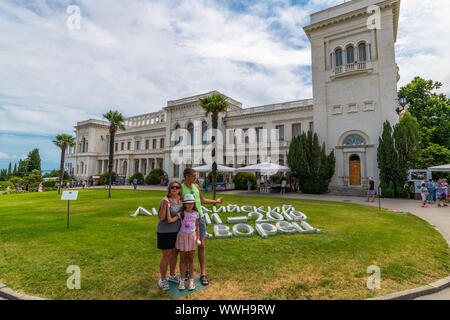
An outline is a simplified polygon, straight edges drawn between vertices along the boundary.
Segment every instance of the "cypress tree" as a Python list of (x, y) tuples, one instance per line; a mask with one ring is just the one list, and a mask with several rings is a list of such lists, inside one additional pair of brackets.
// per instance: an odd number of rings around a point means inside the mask
[(400, 187), (405, 180), (405, 175), (401, 165), (397, 151), (395, 147), (395, 144), (392, 127), (387, 120), (383, 125), (383, 132), (381, 137), (379, 137), (379, 145), (377, 151), (377, 157), (380, 179), (381, 182), (388, 184), (392, 183), (394, 193), (394, 197), (398, 197), (398, 187)]
[(302, 192), (309, 193), (324, 193), (328, 191), (328, 187), (335, 170), (335, 163), (334, 150), (327, 156), (326, 151), (325, 144), (320, 145), (317, 134), (313, 134), (310, 130), (309, 132), (293, 138), (290, 145), (289, 151), (287, 155), (287, 162), (292, 171), (294, 176), (300, 180), (300, 188)]
[(8, 179), (12, 177), (12, 165), (13, 164), (9, 163), (8, 171), (7, 173)]

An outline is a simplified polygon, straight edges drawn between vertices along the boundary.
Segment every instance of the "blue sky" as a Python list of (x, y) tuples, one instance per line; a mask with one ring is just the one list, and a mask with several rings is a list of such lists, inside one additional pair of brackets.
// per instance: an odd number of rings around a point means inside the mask
[[(124, 1), (102, 0), (1, 0), (0, 5), (0, 168), (6, 168), (9, 162), (16, 162), (35, 147), (40, 149), (43, 169), (59, 168), (59, 150), (50, 142), (57, 133), (72, 133), (75, 122), (91, 118), (100, 118), (105, 111), (115, 108), (128, 116), (160, 110), (170, 100), (214, 90), (218, 90), (242, 102), (245, 107), (312, 97), (309, 41), (301, 28), (308, 24), (310, 13), (344, 2), (341, 0), (277, 0), (269, 1), (243, 0), (130, 0)], [(407, 83), (416, 75), (445, 83), (444, 92), (450, 93), (450, 69), (448, 56), (450, 45), (448, 40), (450, 0), (427, 1), (407, 0), (402, 2), (399, 35), (396, 48), (401, 77), (400, 85)], [(65, 11), (69, 5), (78, 5), (81, 9), (81, 30), (70, 30), (66, 25), (69, 14)]]

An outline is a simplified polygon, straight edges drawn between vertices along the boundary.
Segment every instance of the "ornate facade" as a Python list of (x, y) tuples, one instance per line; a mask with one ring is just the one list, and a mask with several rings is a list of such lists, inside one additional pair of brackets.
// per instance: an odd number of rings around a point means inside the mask
[[(336, 156), (336, 170), (331, 185), (337, 188), (361, 188), (371, 176), (378, 180), (376, 152), (384, 121), (388, 120), (392, 125), (399, 121), (395, 110), (398, 104), (397, 97), (398, 68), (395, 59), (394, 45), (396, 41), (400, 0), (354, 0), (310, 15), (312, 23), (304, 28), (311, 43), (313, 99), (295, 101), (249, 108), (243, 108), (241, 103), (227, 96), (230, 109), (219, 117), (219, 129), (223, 134), (223, 146), (217, 155), (224, 164), (237, 167), (268, 160), (285, 164), (287, 151), (292, 137), (306, 131), (311, 130), (317, 133), (321, 142), (325, 142), (328, 153), (333, 149)], [(126, 119), (126, 129), (116, 134), (114, 169), (123, 179), (137, 172), (148, 174), (152, 168), (161, 168), (172, 178), (180, 178), (185, 167), (200, 165), (206, 162), (201, 156), (192, 157), (180, 164), (174, 162), (171, 155), (178, 144), (190, 145), (192, 155), (208, 147), (207, 129), (211, 129), (211, 118), (206, 118), (198, 99), (214, 92), (171, 101), (159, 111)], [(77, 178), (84, 179), (106, 172), (108, 168), (109, 142), (108, 123), (100, 120), (88, 120), (79, 123), (75, 126), (77, 146), (69, 150), (66, 159), (66, 169)], [(268, 147), (267, 152), (254, 157), (251, 151), (262, 146)], [(187, 134), (179, 134), (176, 129), (183, 129)], [(279, 155), (272, 153), (273, 149), (279, 150)]]

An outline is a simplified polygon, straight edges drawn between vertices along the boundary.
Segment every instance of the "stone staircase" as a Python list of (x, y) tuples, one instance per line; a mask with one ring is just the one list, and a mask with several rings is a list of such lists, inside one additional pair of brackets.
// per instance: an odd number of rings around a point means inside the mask
[(367, 190), (366, 188), (358, 187), (348, 187), (334, 186), (330, 186), (328, 195), (348, 196), (353, 196), (366, 197), (367, 195)]

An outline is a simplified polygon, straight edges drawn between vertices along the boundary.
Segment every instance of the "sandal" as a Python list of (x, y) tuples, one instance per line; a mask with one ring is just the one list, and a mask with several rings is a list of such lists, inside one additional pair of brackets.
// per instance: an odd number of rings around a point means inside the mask
[(163, 290), (166, 291), (168, 291), (170, 289), (169, 285), (166, 280), (159, 279), (158, 282), (159, 287)]
[(202, 275), (200, 278), (200, 282), (201, 282), (203, 286), (205, 286), (209, 285), (209, 281), (206, 276), (207, 275)]

